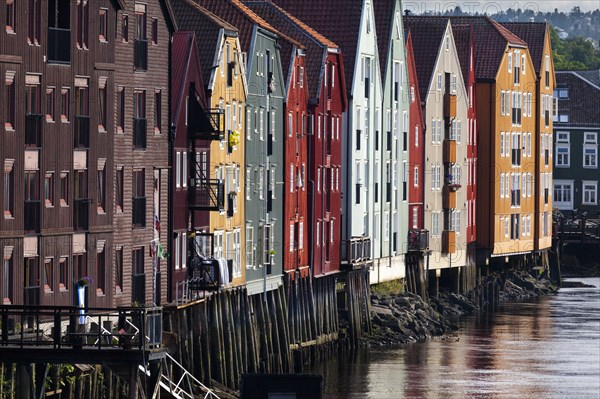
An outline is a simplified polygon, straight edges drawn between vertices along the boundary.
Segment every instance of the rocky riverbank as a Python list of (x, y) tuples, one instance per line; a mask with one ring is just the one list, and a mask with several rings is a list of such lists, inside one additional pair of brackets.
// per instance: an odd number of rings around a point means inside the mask
[(498, 288), (498, 301), (518, 301), (525, 300), (552, 292), (557, 289), (546, 279), (538, 279), (525, 272), (509, 271), (502, 275), (492, 274), (484, 279), (478, 288), (466, 295), (462, 295), (446, 292), (440, 292), (439, 296), (431, 298), (427, 301), (416, 295), (409, 293), (402, 293), (393, 295), (371, 294), (372, 333), (361, 340), (361, 344), (368, 346), (380, 346), (402, 344), (427, 340), (435, 336), (444, 336), (457, 329), (455, 322), (457, 317), (487, 307), (488, 303), (482, 299), (480, 294), (484, 286), (492, 284)]

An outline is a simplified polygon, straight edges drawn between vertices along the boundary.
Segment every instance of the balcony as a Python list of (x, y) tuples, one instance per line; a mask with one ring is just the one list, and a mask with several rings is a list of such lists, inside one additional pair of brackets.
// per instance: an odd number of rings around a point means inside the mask
[(461, 186), (453, 184), (445, 184), (443, 192), (443, 209), (455, 209), (457, 200), (456, 199), (457, 195), (456, 190)]
[(136, 70), (146, 71), (148, 62), (148, 41), (145, 39), (134, 39), (134, 66)]
[(371, 261), (371, 241), (370, 237), (355, 237), (342, 242), (342, 256), (345, 258), (341, 261), (346, 264), (348, 268), (352, 269)]
[(134, 125), (133, 138), (133, 144), (135, 149), (141, 149), (145, 150), (147, 146), (147, 122), (146, 118), (134, 118), (134, 122), (133, 127)]
[(429, 234), (428, 230), (420, 229), (410, 229), (408, 235), (408, 250), (418, 252), (427, 251), (429, 248)]
[(456, 233), (457, 232), (453, 231), (446, 230), (442, 232), (442, 253), (448, 254), (452, 254), (456, 252)]
[(224, 110), (220, 109), (205, 109), (198, 100), (199, 96), (195, 88), (195, 84), (191, 81), (188, 94), (188, 111), (187, 116), (188, 134), (189, 140), (214, 140), (221, 141), (225, 139), (225, 129)]
[(75, 118), (74, 146), (76, 148), (85, 149), (89, 148), (90, 136), (90, 117), (82, 115), (76, 115)]
[(24, 229), (26, 233), (31, 233), (36, 234), (40, 232), (40, 200), (26, 200), (24, 205)]
[(146, 227), (146, 196), (141, 196), (139, 197), (133, 197), (133, 201), (132, 224), (136, 227)]
[(449, 139), (445, 139), (443, 143), (443, 162), (446, 163), (456, 163), (457, 161), (457, 145), (456, 140)]
[(189, 203), (189, 209), (194, 210), (223, 211), (224, 207), (224, 183), (217, 179), (211, 179), (202, 178), (198, 179), (191, 179), (189, 189), (188, 187)]
[(73, 227), (74, 231), (89, 231), (89, 208), (91, 200), (87, 198), (75, 198), (74, 201)]
[(444, 110), (444, 117), (448, 123), (449, 120), (456, 118), (457, 114), (457, 98), (455, 94), (445, 94), (444, 97), (444, 102), (443, 106)]
[(50, 27), (48, 29), (48, 51), (47, 58), (49, 63), (68, 64), (70, 63), (70, 45), (71, 41), (70, 36), (70, 29), (66, 29)]
[(25, 145), (28, 147), (34, 147), (38, 148), (41, 147), (41, 140), (42, 118), (42, 114), (33, 114), (27, 113), (25, 121)]

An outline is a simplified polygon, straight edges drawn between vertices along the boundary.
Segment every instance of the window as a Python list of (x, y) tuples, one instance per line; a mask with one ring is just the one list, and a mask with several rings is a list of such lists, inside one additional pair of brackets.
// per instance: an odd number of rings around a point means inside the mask
[(118, 214), (123, 211), (123, 207), (124, 199), (123, 193), (124, 187), (123, 188), (124, 180), (124, 170), (123, 166), (117, 166), (116, 174), (115, 179), (115, 210)]
[(0, 281), (2, 281), (0, 296), (2, 300), (1, 304), (6, 305), (11, 304), (13, 299), (13, 272), (14, 274), (13, 265), (13, 256), (12, 258), (13, 247), (4, 246), (3, 258), (2, 275), (0, 275)]
[(175, 270), (179, 270), (181, 266), (181, 255), (180, 251), (181, 245), (181, 236), (179, 233), (175, 233), (175, 240), (174, 249), (175, 257), (174, 262)]
[(64, 207), (68, 206), (69, 184), (69, 172), (64, 171), (60, 173), (60, 207)]
[(105, 259), (104, 242), (100, 240), (97, 245), (99, 246), (96, 256), (96, 293), (99, 297), (105, 295), (106, 291), (106, 270)]
[(135, 34), (135, 40), (147, 40), (147, 30), (146, 5), (137, 3), (135, 5), (135, 17), (136, 21)]
[(69, 121), (70, 115), (70, 89), (68, 88), (62, 88), (61, 91), (61, 122), (66, 123), (70, 122)]
[(437, 78), (437, 91), (441, 91), (442, 89), (442, 74), (440, 73), (438, 73)]
[(460, 234), (461, 223), (460, 218), (461, 211), (459, 210), (453, 210), (450, 215), (450, 223), (449, 230), (452, 231), (456, 232), (456, 234)]
[(13, 169), (14, 163), (14, 159), (6, 159), (4, 162), (4, 171), (3, 204), (3, 213), (5, 218), (12, 218), (14, 215), (14, 173)]
[(187, 233), (183, 232), (181, 235), (181, 266), (184, 270), (187, 266)]
[(371, 21), (370, 8), (368, 5), (366, 8), (366, 32), (367, 34), (371, 32)]
[(416, 166), (414, 168), (414, 178), (413, 185), (416, 187), (420, 186), (419, 185), (419, 168), (420, 167)]
[(394, 61), (393, 69), (394, 67), (393, 76), (394, 79), (393, 84), (393, 89), (394, 101), (399, 101), (400, 95), (401, 81), (401, 66), (399, 62)]
[(550, 57), (549, 55), (545, 55), (545, 87), (548, 88), (550, 84)]
[[(522, 97), (520, 92), (513, 92), (512, 95), (512, 124), (515, 125), (520, 125), (521, 123), (521, 116), (522, 112), (521, 103), (521, 99)], [(517, 76), (519, 75), (514, 75)]]
[(584, 144), (597, 144), (597, 133), (595, 132), (585, 132), (584, 135)]
[(514, 52), (514, 57), (513, 61), (514, 63), (513, 72), (514, 70), (513, 77), (513, 83), (517, 86), (520, 82), (520, 69), (521, 63), (520, 50), (519, 52), (518, 50)]
[(553, 204), (559, 209), (563, 209), (568, 210), (572, 209), (573, 205), (573, 181), (555, 180), (553, 190)]
[(254, 235), (254, 228), (250, 224), (246, 224), (245, 239), (245, 250), (246, 268), (251, 268), (255, 267), (255, 258)]
[(512, 136), (511, 160), (511, 165), (514, 166), (520, 166), (521, 164), (521, 138), (520, 133), (513, 133)]
[(513, 56), (512, 52), (509, 52), (508, 55), (507, 59), (508, 73), (512, 73), (513, 65), (512, 54)]
[(154, 130), (155, 134), (160, 134), (161, 130), (162, 122), (162, 99), (161, 90), (156, 90), (154, 96)]
[(16, 33), (16, 28), (15, 24), (16, 20), (16, 10), (15, 1), (13, 0), (6, 0), (6, 18), (5, 22), (6, 26), (6, 32), (9, 33)]
[(188, 153), (184, 151), (182, 154), (182, 158), (181, 160), (182, 164), (181, 181), (181, 186), (185, 188), (186, 186), (187, 188), (188, 178)]
[(80, 49), (87, 49), (88, 39), (88, 26), (89, 22), (88, 11), (88, 0), (77, 0), (77, 33), (76, 31), (77, 47)]
[(598, 181), (583, 181), (583, 197), (582, 204), (587, 205), (597, 205), (598, 201), (597, 200), (597, 189)]
[(55, 88), (51, 87), (50, 87), (46, 89), (46, 114), (45, 118), (47, 122), (52, 122), (54, 121), (55, 109)]
[(69, 287), (69, 268), (68, 257), (62, 256), (59, 260), (59, 291), (63, 292), (68, 291)]
[(500, 198), (505, 198), (505, 173), (501, 173), (500, 176)]
[(108, 41), (108, 10), (103, 8), (102, 7), (99, 11), (99, 18), (98, 22), (99, 26), (99, 41), (102, 43), (107, 43)]
[(514, 174), (511, 174), (511, 207), (520, 207), (521, 197), (521, 175), (518, 173)]
[(116, 293), (122, 293), (124, 288), (123, 283), (124, 279), (123, 278), (123, 247), (119, 247), (115, 249), (115, 285)]
[(119, 86), (117, 89), (116, 108), (117, 116), (116, 114), (117, 129), (117, 133), (124, 133), (125, 117), (125, 90), (123, 86)]
[(108, 120), (107, 85), (107, 77), (100, 77), (99, 81), (98, 98), (98, 128), (99, 132), (106, 132), (108, 124)]
[(122, 42), (126, 44), (129, 40), (129, 22), (128, 15), (122, 15), (121, 22), (121, 34)]
[(367, 57), (363, 57), (363, 74), (364, 92), (364, 96), (365, 98), (369, 98), (370, 93), (371, 77), (371, 58)]
[(570, 165), (570, 145), (568, 144), (556, 144), (556, 166), (559, 167), (569, 167)]
[(593, 144), (584, 144), (583, 149), (583, 158), (584, 156), (583, 167), (586, 168), (597, 168), (597, 153), (598, 149), (597, 145)]
[(106, 159), (98, 159), (97, 182), (97, 212), (100, 214), (105, 213), (106, 209), (106, 171), (105, 169)]
[(414, 142), (414, 146), (417, 147), (419, 146), (419, 127), (417, 126), (415, 126), (415, 133)]
[(519, 239), (520, 229), (520, 215), (516, 214), (511, 214), (510, 217), (511, 224), (510, 233), (510, 238), (513, 239)]
[(431, 224), (431, 235), (435, 237), (440, 235), (439, 225), (440, 213), (438, 212), (432, 212), (431, 217), (432, 215)]
[(145, 227), (146, 223), (146, 208), (145, 185), (145, 169), (138, 170), (133, 170), (133, 182), (132, 186), (133, 196), (133, 223), (135, 227)]
[(53, 206), (54, 198), (54, 172), (48, 172), (45, 174), (44, 185), (44, 192), (45, 206), (47, 207), (51, 207)]
[(52, 293), (54, 285), (54, 258), (45, 258), (44, 261), (44, 281), (43, 281), (45, 293)]
[(16, 113), (16, 103), (15, 86), (14, 82), (15, 72), (7, 71), (5, 81), (5, 101), (4, 105), (5, 117), (5, 122), (4, 126), (7, 131), (15, 131)]
[(152, 20), (151, 27), (152, 30), (151, 35), (152, 44), (154, 45), (158, 44), (158, 20), (157, 18), (153, 18)]

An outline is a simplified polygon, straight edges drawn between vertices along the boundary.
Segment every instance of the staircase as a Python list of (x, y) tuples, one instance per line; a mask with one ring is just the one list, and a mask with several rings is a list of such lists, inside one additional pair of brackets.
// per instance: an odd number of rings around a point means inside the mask
[[(190, 373), (178, 362), (171, 356), (167, 353), (163, 361), (162, 370), (159, 382), (160, 387), (172, 397), (176, 399), (194, 399), (198, 398), (207, 399), (220, 399), (212, 390), (203, 384)], [(149, 370), (141, 364), (138, 369), (148, 376), (150, 376)], [(174, 374), (181, 375), (177, 378), (174, 378)], [(172, 374), (170, 378), (168, 374)]]

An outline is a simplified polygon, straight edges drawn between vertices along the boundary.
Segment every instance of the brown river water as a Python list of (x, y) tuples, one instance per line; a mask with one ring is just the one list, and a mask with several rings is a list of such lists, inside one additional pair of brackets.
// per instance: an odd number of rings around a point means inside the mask
[(496, 399), (514, 398), (519, 399), (600, 399), (600, 287), (600, 278), (578, 278), (573, 280), (596, 286), (593, 288), (565, 288), (554, 294), (524, 303), (509, 303), (501, 305), (497, 311), (471, 315), (458, 320), (460, 329), (450, 336), (396, 348), (380, 348), (361, 349), (351, 356), (334, 358), (311, 371), (324, 374), (325, 399), (399, 399), (403, 398), (426, 399), (463, 399), (467, 398)]

